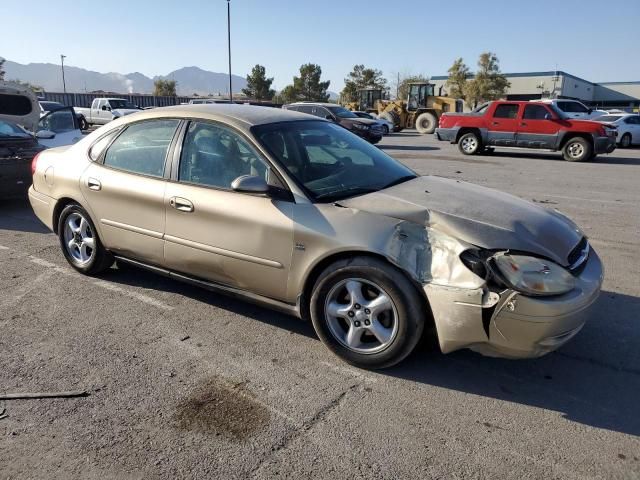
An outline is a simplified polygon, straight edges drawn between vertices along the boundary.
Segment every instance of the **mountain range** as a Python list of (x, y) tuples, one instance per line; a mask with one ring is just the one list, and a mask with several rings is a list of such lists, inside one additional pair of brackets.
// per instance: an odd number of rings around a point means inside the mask
[[(138, 72), (123, 74), (114, 72), (102, 73), (71, 66), (64, 66), (66, 88), (67, 92), (89, 92), (99, 90), (107, 92), (148, 94), (153, 93), (154, 81), (160, 79), (168, 79), (177, 81), (177, 93), (182, 96), (227, 94), (228, 90), (228, 74), (208, 71), (195, 66), (182, 68), (161, 76), (148, 77)], [(60, 65), (48, 63), (36, 63), (22, 64), (6, 60), (3, 67), (6, 72), (5, 80), (20, 80), (42, 87), (46, 91), (59, 92), (63, 90), (61, 69)], [(246, 79), (236, 75), (232, 75), (233, 91), (237, 93), (246, 86)]]

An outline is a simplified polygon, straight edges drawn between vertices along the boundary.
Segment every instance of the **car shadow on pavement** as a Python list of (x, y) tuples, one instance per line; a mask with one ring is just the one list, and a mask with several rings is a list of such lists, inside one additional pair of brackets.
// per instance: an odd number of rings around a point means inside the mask
[(377, 145), (379, 149), (386, 150), (411, 151), (423, 151), (440, 150), (440, 147), (426, 146), (419, 146), (399, 145), (385, 144), (383, 145)]
[(22, 232), (39, 233), (47, 234), (52, 233), (38, 219), (34, 214), (26, 197), (22, 198), (4, 199), (0, 200), (0, 230), (9, 230)]
[(380, 373), (424, 384), (558, 412), (567, 420), (595, 427), (640, 437), (640, 416), (638, 412), (640, 393), (640, 330), (637, 323), (640, 318), (640, 298), (604, 291), (594, 307), (594, 317), (576, 337), (558, 351), (538, 359), (513, 360), (484, 357), (467, 349), (442, 356), (436, 348), (421, 347), (401, 364)]
[[(489, 154), (485, 154), (486, 157), (504, 157), (543, 160), (565, 162), (565, 161), (561, 153), (538, 153), (515, 151), (507, 151), (501, 150), (499, 151), (495, 151)], [(620, 154), (616, 151), (615, 153), (608, 155), (599, 155), (593, 160), (586, 162), (581, 162), (587, 164), (592, 163), (605, 164), (628, 165), (640, 165), (640, 158), (625, 157), (617, 156)]]
[(101, 275), (101, 279), (124, 286), (139, 287), (177, 294), (205, 304), (272, 325), (306, 337), (317, 339), (311, 324), (291, 316), (277, 312), (261, 306), (250, 303), (244, 300), (235, 298), (192, 285), (142, 269), (128, 266), (121, 270), (114, 267)]

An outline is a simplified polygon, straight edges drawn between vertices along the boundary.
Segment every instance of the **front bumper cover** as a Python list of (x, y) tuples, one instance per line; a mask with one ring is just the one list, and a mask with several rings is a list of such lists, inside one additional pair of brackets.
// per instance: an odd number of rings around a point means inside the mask
[(425, 285), (424, 289), (432, 309), (441, 348), (444, 354), (465, 347), (489, 356), (512, 358), (529, 358), (538, 357), (557, 349), (577, 334), (591, 315), (591, 307), (598, 298), (603, 279), (603, 265), (596, 252), (591, 250), (589, 258), (581, 273), (576, 278), (576, 286), (572, 291), (562, 295), (545, 297), (530, 297), (511, 290), (489, 293), (486, 287), (478, 289), (465, 289), (429, 284)]

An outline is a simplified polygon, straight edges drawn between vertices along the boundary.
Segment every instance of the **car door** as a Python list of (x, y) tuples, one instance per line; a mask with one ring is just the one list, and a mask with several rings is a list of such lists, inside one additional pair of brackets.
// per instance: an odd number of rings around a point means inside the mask
[(39, 143), (49, 148), (73, 144), (82, 138), (82, 133), (79, 127), (78, 120), (72, 107), (65, 107), (49, 112), (40, 119), (36, 133)]
[(99, 101), (97, 111), (97, 116), (99, 120), (98, 124), (106, 124), (111, 120), (112, 116), (110, 109), (111, 108), (107, 100), (103, 99)]
[(525, 105), (520, 119), (518, 123), (518, 128), (516, 136), (516, 143), (518, 147), (535, 148), (554, 149), (558, 142), (558, 137), (561, 126), (557, 118), (545, 105), (537, 104)]
[(622, 121), (625, 122), (627, 129), (631, 135), (631, 143), (632, 145), (636, 144), (640, 144), (640, 116), (634, 115), (635, 116), (630, 116)]
[(231, 187), (233, 180), (242, 175), (252, 175), (272, 179), (273, 172), (248, 139), (238, 132), (225, 125), (210, 122), (192, 121), (186, 129), (180, 151), (176, 152), (171, 182), (167, 186), (164, 202), (166, 210), (165, 245), (165, 261), (168, 268), (199, 278), (277, 299), (285, 298), (293, 246), (292, 203), (265, 195), (235, 192)]
[(103, 243), (113, 252), (130, 258), (160, 265), (164, 262), (163, 236), (165, 221), (164, 196), (166, 185), (165, 170), (168, 153), (180, 120), (172, 119), (152, 119), (133, 123), (121, 129), (113, 130), (98, 140), (88, 152), (93, 161), (81, 177), (80, 186), (93, 219), (98, 225)]
[(518, 127), (518, 117), (520, 105), (516, 103), (502, 103), (497, 105), (489, 122), (487, 136), (488, 144), (498, 146), (516, 146), (515, 138)]

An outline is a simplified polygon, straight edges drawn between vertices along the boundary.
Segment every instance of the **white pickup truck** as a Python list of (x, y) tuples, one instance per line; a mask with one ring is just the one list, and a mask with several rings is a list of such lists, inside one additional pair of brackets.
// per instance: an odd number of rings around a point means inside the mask
[(78, 107), (74, 108), (79, 117), (82, 117), (88, 125), (104, 125), (115, 119), (140, 111), (139, 107), (124, 99), (118, 98), (95, 98), (90, 108)]

